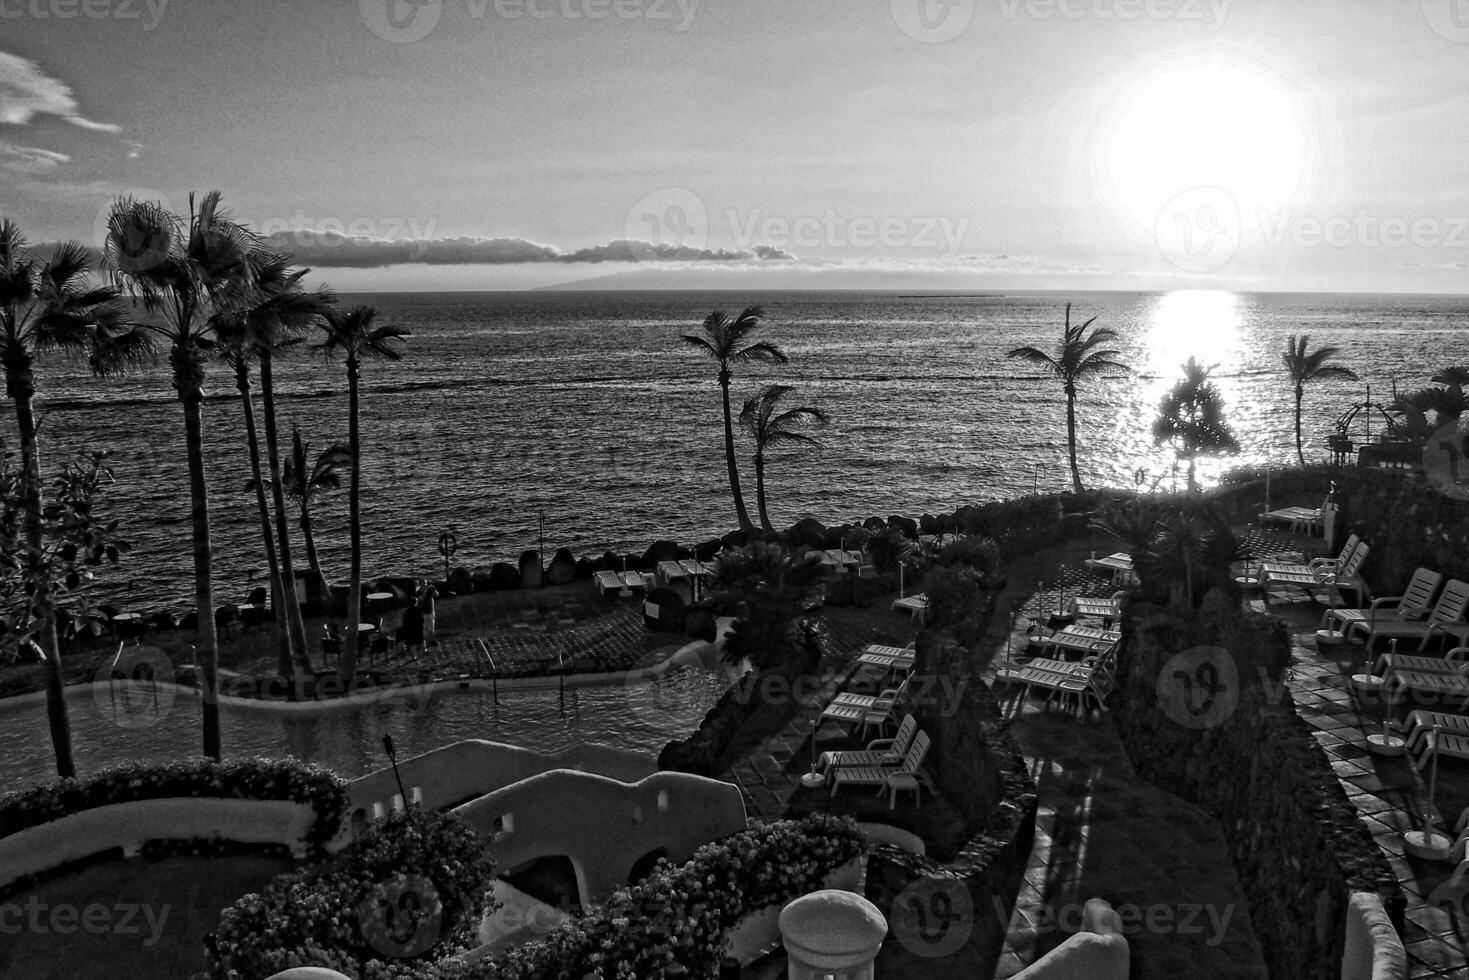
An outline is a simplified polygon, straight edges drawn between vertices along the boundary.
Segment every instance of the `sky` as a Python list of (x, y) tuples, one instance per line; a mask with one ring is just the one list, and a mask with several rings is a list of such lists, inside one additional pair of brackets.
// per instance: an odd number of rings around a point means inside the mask
[(657, 0), (0, 0), (0, 214), (18, 222), (31, 240), (100, 243), (109, 206), (121, 196), (157, 200), (186, 213), (190, 193), (219, 189), (232, 213), (340, 290), (611, 288), (1186, 289), (1469, 293), (1469, 2), (1458, 0)]

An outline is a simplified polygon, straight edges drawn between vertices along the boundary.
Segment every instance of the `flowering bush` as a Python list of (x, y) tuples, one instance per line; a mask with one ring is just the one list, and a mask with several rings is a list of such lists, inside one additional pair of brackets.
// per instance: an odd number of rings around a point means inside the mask
[(476, 963), (441, 962), (431, 976), (438, 980), (529, 980), (549, 977), (606, 980), (662, 980), (676, 964), (688, 972), (679, 976), (714, 976), (725, 953), (725, 932), (749, 915), (821, 888), (830, 873), (865, 853), (866, 839), (851, 820), (816, 818), (757, 826), (699, 849), (690, 861), (676, 868), (663, 861), (641, 883), (615, 893), (606, 904), (554, 930), (546, 939)]
[(292, 760), (243, 759), (220, 763), (205, 759), (160, 763), (126, 763), (107, 768), (85, 777), (63, 778), (0, 796), (0, 838), (80, 811), (118, 803), (187, 797), (257, 800), (287, 800), (312, 806), (318, 816), (306, 840), (318, 849), (337, 834), (347, 807), (346, 782), (326, 769)]
[(414, 808), (376, 824), (324, 866), (277, 877), (262, 893), (246, 895), (222, 913), (207, 978), (260, 978), (297, 966), (327, 967), (364, 980), (432, 976), (432, 965), (423, 960), (459, 953), (474, 946), (481, 918), (496, 905), (487, 895), (493, 879), (493, 865), (482, 838), (459, 817)]

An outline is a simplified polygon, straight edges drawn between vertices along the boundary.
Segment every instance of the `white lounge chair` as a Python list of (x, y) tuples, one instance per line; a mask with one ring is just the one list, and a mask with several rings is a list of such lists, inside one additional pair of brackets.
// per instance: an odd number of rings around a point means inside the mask
[(907, 774), (924, 783), (932, 792), (932, 784), (921, 768), (931, 743), (930, 736), (925, 732), (918, 732), (898, 768), (876, 766), (868, 767), (839, 767), (835, 769), (831, 782), (833, 794), (843, 785), (854, 785), (877, 786), (881, 791), (886, 789), (888, 778), (895, 774)]
[(1354, 624), (1370, 621), (1398, 622), (1423, 620), (1428, 614), (1443, 578), (1442, 574), (1425, 567), (1418, 567), (1402, 595), (1375, 598), (1366, 609), (1341, 608), (1329, 609), (1323, 614), (1321, 629), (1336, 629), (1347, 635)]
[(818, 771), (829, 775), (831, 769), (837, 767), (895, 767), (901, 764), (918, 730), (918, 723), (913, 715), (908, 714), (904, 718), (893, 738), (870, 740), (864, 750), (834, 751), (823, 752), (818, 761)]
[(1433, 607), (1423, 620), (1379, 620), (1367, 619), (1351, 623), (1346, 631), (1348, 636), (1360, 631), (1365, 637), (1367, 649), (1370, 653), (1378, 638), (1418, 639), (1420, 650), (1432, 637), (1456, 635), (1450, 627), (1463, 624), (1466, 608), (1469, 604), (1469, 582), (1457, 579), (1448, 581)]

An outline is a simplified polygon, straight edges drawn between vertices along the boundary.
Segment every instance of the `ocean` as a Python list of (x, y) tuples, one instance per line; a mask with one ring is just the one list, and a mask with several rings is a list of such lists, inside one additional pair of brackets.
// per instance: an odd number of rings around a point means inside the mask
[[(1080, 467), (1088, 485), (1171, 487), (1184, 478), (1169, 449), (1154, 446), (1149, 431), (1159, 400), (1191, 354), (1214, 370), (1242, 451), (1200, 466), (1206, 483), (1231, 466), (1293, 460), (1292, 395), (1279, 359), (1290, 333), (1310, 333), (1313, 345), (1335, 344), (1362, 382), (1325, 381), (1308, 388), (1305, 416), (1307, 456), (1322, 459), (1333, 421), (1353, 404), (1426, 384), (1436, 367), (1469, 361), (1469, 305), (1463, 297), (1196, 292), (979, 295), (793, 292), (750, 293), (541, 291), (516, 293), (424, 293), (345, 296), (411, 331), (400, 362), (369, 362), (362, 373), (363, 529), (366, 575), (442, 574), (438, 535), (452, 528), (459, 544), (454, 563), (480, 567), (544, 544), (546, 556), (565, 545), (578, 555), (641, 550), (657, 538), (693, 544), (735, 526), (725, 470), (715, 365), (679, 341), (711, 311), (761, 303), (769, 316), (758, 336), (778, 344), (791, 356), (788, 366), (738, 366), (733, 380), (733, 410), (766, 383), (794, 385), (786, 405), (818, 405), (831, 416), (819, 450), (771, 452), (766, 473), (772, 521), (782, 528), (807, 515), (829, 524), (877, 515), (939, 513), (965, 504), (1068, 488), (1063, 395), (1057, 382), (1004, 354), (1018, 344), (1055, 345), (1066, 307), (1119, 333), (1116, 345), (1135, 372), (1091, 380), (1079, 396)], [(136, 608), (188, 608), (192, 574), (182, 419), (162, 352), (155, 366), (119, 380), (93, 380), (82, 365), (52, 358), (41, 364), (39, 405), (47, 470), (77, 450), (112, 449), (116, 479), (102, 506), (133, 545), (120, 568), (99, 574), (96, 596)], [(218, 602), (242, 601), (264, 568), (240, 409), (227, 365), (210, 370), (205, 418)], [(306, 351), (276, 364), (283, 446), (297, 424), (314, 450), (347, 438), (346, 369)], [(315, 521), (326, 576), (341, 584), (347, 575), (346, 490), (318, 505)], [(754, 473), (749, 444), (741, 440), (742, 480), (754, 513)], [(13, 419), (0, 428), (13, 445)]]

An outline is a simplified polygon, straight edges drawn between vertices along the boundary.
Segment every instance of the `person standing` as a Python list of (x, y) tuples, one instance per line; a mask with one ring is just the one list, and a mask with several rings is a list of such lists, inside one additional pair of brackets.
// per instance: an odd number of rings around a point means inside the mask
[(437, 645), (435, 630), (436, 626), (436, 602), (437, 592), (433, 585), (427, 584), (420, 590), (417, 608), (421, 612), (423, 620), (423, 640), (425, 648), (431, 645)]

